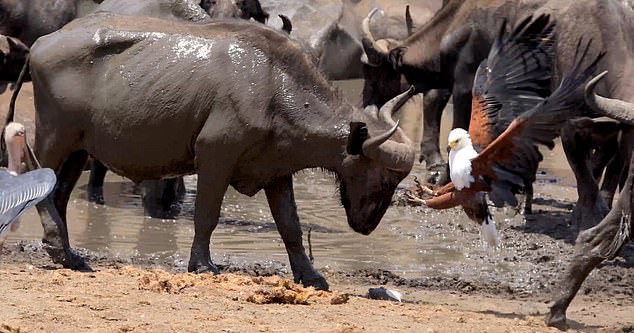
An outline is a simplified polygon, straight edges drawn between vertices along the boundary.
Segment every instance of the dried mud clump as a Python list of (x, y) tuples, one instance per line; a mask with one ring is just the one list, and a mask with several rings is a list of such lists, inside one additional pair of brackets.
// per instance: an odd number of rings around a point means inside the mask
[[(223, 291), (237, 294), (237, 298), (256, 304), (269, 304), (273, 303), (288, 304), (307, 304), (311, 303), (332, 304), (343, 304), (348, 302), (349, 295), (333, 292), (316, 291), (313, 287), (305, 288), (279, 276), (259, 277), (252, 277), (233, 274), (229, 273), (220, 275), (184, 273), (171, 273), (161, 270), (154, 270), (148, 271), (129, 266), (119, 269), (119, 274), (137, 278), (139, 285), (139, 289), (162, 293), (178, 294), (189, 288), (196, 287), (214, 287), (206, 290), (213, 292)], [(198, 288), (197, 292), (205, 292), (205, 288)]]

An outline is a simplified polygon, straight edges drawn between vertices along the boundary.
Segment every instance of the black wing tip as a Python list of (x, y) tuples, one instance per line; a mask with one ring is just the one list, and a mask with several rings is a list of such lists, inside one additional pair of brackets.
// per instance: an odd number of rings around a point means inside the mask
[(534, 19), (532, 14), (523, 19), (513, 30), (511, 37), (516, 38), (523, 35), (538, 35), (547, 33), (552, 30), (556, 24), (556, 20), (551, 20), (550, 14), (544, 13)]
[(573, 89), (575, 89), (590, 78), (596, 71), (599, 63), (605, 56), (608, 52), (605, 50), (601, 50), (591, 63), (586, 67), (582, 69), (582, 65), (587, 57), (593, 42), (593, 38), (589, 38), (585, 44), (583, 42), (583, 36), (577, 42), (572, 68), (566, 72), (560, 85), (560, 89), (566, 86), (574, 86)]

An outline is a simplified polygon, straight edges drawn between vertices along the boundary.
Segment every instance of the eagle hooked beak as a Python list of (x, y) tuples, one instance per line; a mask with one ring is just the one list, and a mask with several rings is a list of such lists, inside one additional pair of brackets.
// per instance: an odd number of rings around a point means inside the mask
[(458, 142), (458, 140), (454, 140), (454, 141), (449, 142), (449, 147), (452, 149), (454, 149)]

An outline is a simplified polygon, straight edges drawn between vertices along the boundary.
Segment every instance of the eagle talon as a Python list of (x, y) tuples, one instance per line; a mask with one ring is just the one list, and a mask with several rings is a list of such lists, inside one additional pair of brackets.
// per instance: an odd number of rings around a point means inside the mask
[(414, 181), (416, 184), (419, 190), (424, 194), (430, 195), (436, 197), (434, 196), (438, 196), (438, 193), (435, 191), (429, 186), (421, 184), (421, 183), (417, 176), (414, 176)]
[(438, 193), (431, 188), (431, 187), (423, 185), (419, 185), (419, 187), (424, 194), (427, 194), (435, 197), (438, 196)]
[(408, 192), (404, 194), (409, 202), (421, 204), (426, 206), (426, 200), (424, 200)]

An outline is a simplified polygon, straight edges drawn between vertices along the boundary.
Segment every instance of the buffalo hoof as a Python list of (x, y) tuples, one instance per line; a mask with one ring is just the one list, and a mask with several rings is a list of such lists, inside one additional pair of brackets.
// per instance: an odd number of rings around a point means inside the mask
[(103, 187), (93, 187), (89, 185), (88, 188), (88, 201), (96, 204), (103, 205), (105, 204), (105, 202), (103, 194)]
[(555, 309), (551, 309), (550, 313), (546, 316), (545, 321), (546, 324), (551, 327), (554, 327), (560, 330), (565, 331), (567, 330), (568, 326), (566, 322), (566, 318), (565, 313)]
[(318, 273), (313, 274), (315, 275), (308, 276), (304, 275), (299, 278), (295, 278), (295, 283), (302, 283), (304, 287), (313, 287), (317, 290), (329, 291), (329, 285), (324, 277)]
[(220, 272), (216, 265), (210, 260), (202, 261), (197, 261), (199, 260), (193, 261), (191, 259), (188, 265), (188, 272), (199, 273), (207, 273), (220, 274)]
[(523, 210), (524, 215), (533, 215), (532, 204), (530, 204), (526, 203)]
[(577, 203), (573, 210), (572, 217), (572, 224), (575, 228), (575, 233), (579, 233), (592, 227), (598, 224), (607, 214), (609, 210), (602, 198), (598, 198), (595, 205), (589, 204), (584, 204), (581, 200)]
[(65, 268), (85, 272), (93, 272), (92, 268), (87, 264), (83, 257), (79, 255), (73, 250), (69, 248), (65, 249), (52, 246), (44, 242), (44, 248), (51, 258), (53, 262), (57, 264), (61, 264)]

